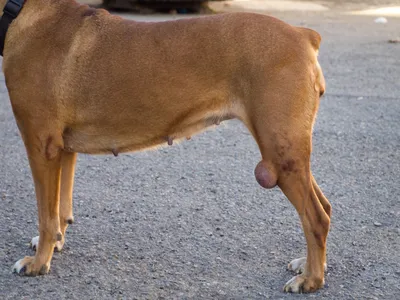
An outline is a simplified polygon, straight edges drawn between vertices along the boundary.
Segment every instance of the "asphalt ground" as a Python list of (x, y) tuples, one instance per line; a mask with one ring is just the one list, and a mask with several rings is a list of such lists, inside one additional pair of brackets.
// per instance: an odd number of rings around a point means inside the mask
[[(400, 5), (398, 0), (296, 0), (299, 1), (307, 1), (311, 2), (320, 3), (329, 7), (332, 8), (348, 9), (355, 8), (357, 9), (369, 7), (390, 6)], [(91, 1), (95, 1), (93, 0), (88, 0)]]
[[(75, 224), (69, 227), (63, 251), (54, 255), (49, 275), (32, 278), (11, 274), (11, 267), (18, 259), (35, 253), (28, 248), (29, 240), (37, 234), (37, 210), (32, 180), (24, 148), (13, 117), (3, 77), (0, 86), (0, 299), (400, 299), (400, 161), (400, 45), (387, 42), (399, 35), (400, 19), (388, 18), (388, 24), (375, 24), (373, 18), (330, 14), (274, 13), (290, 23), (316, 29), (323, 37), (320, 60), (327, 82), (327, 92), (322, 100), (315, 128), (312, 166), (315, 177), (334, 208), (328, 243), (328, 268), (325, 288), (314, 294), (300, 296), (282, 293), (283, 284), (293, 276), (286, 268), (288, 261), (305, 255), (305, 242), (297, 214), (289, 202), (278, 189), (267, 191), (258, 186), (253, 175), (254, 168), (260, 159), (258, 148), (244, 126), (237, 121), (229, 121), (178, 145), (154, 151), (121, 155), (117, 157), (79, 155), (74, 196)], [(158, 20), (172, 17), (160, 16), (129, 16), (143, 20)]]

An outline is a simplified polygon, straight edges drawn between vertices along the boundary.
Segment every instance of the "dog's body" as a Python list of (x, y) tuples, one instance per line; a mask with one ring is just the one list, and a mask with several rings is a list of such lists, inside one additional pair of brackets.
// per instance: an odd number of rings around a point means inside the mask
[(255, 171), (257, 181), (265, 188), (280, 187), (300, 214), (308, 245), (308, 259), (295, 260), (291, 265), (291, 269), (305, 271), (286, 284), (285, 291), (314, 291), (323, 285), (326, 242), (330, 217), (330, 204), (319, 189), (310, 171), (311, 139), (313, 125), (320, 97), (325, 89), (324, 79), (317, 60), (320, 36), (312, 30), (294, 27), (270, 17), (254, 14), (238, 13), (157, 23), (144, 23), (128, 21), (101, 10), (95, 10), (78, 4), (72, 0), (29, 0), (11, 25), (7, 34), (4, 52), (3, 69), (15, 117), (26, 147), (34, 179), (38, 203), (40, 240), (36, 238), (37, 250), (35, 257), (27, 257), (17, 262), (15, 268), (19, 273), (33, 275), (46, 273), (49, 269), (54, 247), (61, 250), (67, 225), (72, 222), (72, 191), (76, 153), (114, 153), (142, 150), (189, 136), (227, 119), (238, 118), (247, 126), (259, 145), (262, 158)]

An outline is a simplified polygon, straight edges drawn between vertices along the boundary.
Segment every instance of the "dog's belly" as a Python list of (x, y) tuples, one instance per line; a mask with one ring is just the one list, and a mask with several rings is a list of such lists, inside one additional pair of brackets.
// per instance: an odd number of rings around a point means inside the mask
[(193, 135), (215, 125), (219, 125), (221, 121), (232, 119), (237, 117), (235, 113), (219, 112), (218, 113), (206, 114), (202, 116), (184, 118), (177, 123), (172, 122), (166, 127), (153, 125), (149, 122), (149, 126), (124, 126), (123, 122), (105, 126), (104, 124), (87, 124), (83, 126), (79, 126), (67, 127), (63, 133), (64, 151), (92, 154), (111, 154), (118, 155), (119, 153), (137, 151), (164, 145), (172, 145), (173, 141), (178, 141), (185, 138), (188, 139)]

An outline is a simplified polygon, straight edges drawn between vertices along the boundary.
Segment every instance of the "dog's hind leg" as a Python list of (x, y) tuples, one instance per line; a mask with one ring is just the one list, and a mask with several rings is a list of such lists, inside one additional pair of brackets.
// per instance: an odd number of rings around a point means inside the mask
[[(62, 240), (62, 234), (60, 228), (59, 208), (60, 200), (61, 159), (62, 153), (63, 143), (61, 134), (51, 133), (30, 128), (31, 132), (27, 133), (23, 130), (21, 131), (25, 144), (34, 181), (37, 201), (39, 221), (39, 234), (40, 238), (36, 253), (34, 257), (26, 257), (16, 262), (13, 269), (19, 274), (33, 276), (45, 274), (49, 271), (51, 260), (56, 242)], [(47, 125), (46, 128), (51, 128), (51, 125)]]
[[(284, 290), (288, 292), (309, 292), (314, 291), (322, 287), (324, 283), (324, 273), (326, 258), (326, 241), (329, 229), (330, 222), (330, 218), (315, 191), (312, 180), (312, 175), (310, 169), (311, 137), (299, 138), (294, 136), (290, 138), (278, 139), (270, 142), (279, 145), (278, 148), (286, 149), (284, 152), (273, 155), (269, 157), (263, 153), (262, 166), (266, 168), (265, 172), (269, 177), (273, 177), (277, 179), (277, 184), (281, 189), (296, 209), (300, 217), (307, 243), (307, 258), (298, 260), (292, 262), (292, 265), (303, 272), (289, 281), (285, 286)], [(256, 169), (260, 167), (260, 163)], [(298, 266), (294, 266), (298, 262)]]
[(302, 274), (295, 277), (286, 283), (284, 290), (288, 292), (308, 292), (316, 290), (323, 286), (324, 282), (324, 274), (326, 259), (326, 241), (330, 223), (330, 219), (320, 202), (311, 181), (311, 173), (308, 167), (300, 166), (297, 174), (293, 173), (286, 174), (280, 178), (279, 185), (282, 190), (295, 207), (300, 216), (307, 243), (307, 257), (305, 261), (304, 269)]
[[(60, 228), (62, 235), (62, 240), (56, 242), (54, 250), (57, 252), (61, 251), (64, 245), (65, 241), (65, 236), (68, 225), (74, 223), (72, 201), (73, 188), (75, 169), (77, 154), (69, 152), (62, 151), (61, 158), (61, 175), (60, 198), (60, 209), (59, 213), (60, 217)], [(31, 246), (35, 251), (38, 246), (39, 242), (39, 235), (31, 239)]]
[[(320, 189), (316, 182), (312, 174), (312, 182), (314, 190), (321, 204), (329, 218), (331, 217), (331, 205)], [(305, 268), (307, 260), (306, 256), (301, 258), (295, 259), (291, 261), (288, 265), (288, 269), (298, 274), (303, 273), (304, 273)], [(327, 269), (327, 265), (325, 262), (324, 267), (325, 272)]]
[[(297, 90), (289, 90), (282, 86), (278, 91), (270, 89), (264, 97), (258, 98), (257, 102), (247, 102), (245, 123), (254, 136), (261, 151), (262, 161), (256, 166), (255, 177), (262, 187), (269, 188), (278, 185), (296, 209), (300, 217), (307, 244), (307, 258), (298, 260), (298, 264), (303, 264), (303, 273), (288, 281), (283, 289), (287, 292), (312, 292), (322, 287), (324, 283), (324, 271), (326, 259), (326, 241), (330, 224), (330, 205), (328, 201), (323, 195), (313, 178), (310, 168), (310, 164), (312, 145), (312, 128), (318, 105), (319, 92), (309, 88), (309, 84), (302, 84), (300, 77), (297, 81)], [(259, 100), (268, 98), (264, 101)]]
[(312, 183), (315, 191), (320, 201), (322, 206), (323, 206), (325, 211), (330, 218), (331, 216), (331, 205), (328, 200), (324, 195), (320, 188), (319, 187), (314, 177), (312, 175)]

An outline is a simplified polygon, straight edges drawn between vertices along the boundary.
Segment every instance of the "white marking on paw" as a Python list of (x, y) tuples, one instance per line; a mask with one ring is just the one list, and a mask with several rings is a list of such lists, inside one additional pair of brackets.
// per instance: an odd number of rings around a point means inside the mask
[(14, 265), (12, 269), (13, 272), (20, 273), (21, 269), (25, 266), (22, 264), (22, 260), (24, 259), (21, 259), (17, 261)]
[(302, 258), (295, 259), (293, 260), (289, 263), (288, 268), (289, 270), (293, 271), (298, 274), (304, 272), (304, 268), (306, 263), (306, 257), (302, 257)]
[[(302, 258), (295, 259), (291, 261), (288, 265), (288, 269), (298, 274), (304, 273), (304, 271), (306, 263), (306, 257), (302, 257)], [(327, 269), (327, 265), (325, 262), (324, 266), (324, 270), (326, 273)]]
[(30, 243), (30, 247), (34, 250), (37, 250), (39, 243), (39, 236), (37, 236), (33, 238), (32, 239)]
[[(30, 247), (34, 250), (37, 251), (39, 243), (39, 236), (33, 237), (30, 243)], [(55, 245), (54, 249), (56, 252), (60, 252), (62, 249), (64, 244), (63, 241), (57, 241)]]
[(305, 279), (299, 275), (292, 278), (285, 284), (284, 289), (285, 292), (297, 293), (301, 293), (302, 291), (301, 289)]

